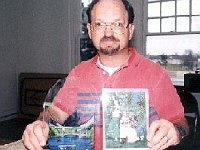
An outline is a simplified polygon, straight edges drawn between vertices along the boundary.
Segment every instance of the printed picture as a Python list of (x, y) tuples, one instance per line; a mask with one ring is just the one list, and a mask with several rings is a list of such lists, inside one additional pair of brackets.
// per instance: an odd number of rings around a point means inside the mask
[[(74, 126), (66, 126), (65, 124), (61, 124), (56, 121), (56, 118), (53, 119), (48, 117), (49, 115), (44, 116), (46, 115), (45, 111), (49, 112), (48, 110), (52, 105), (53, 104), (49, 102), (45, 102), (43, 108), (44, 106), (43, 120), (47, 122), (48, 122), (50, 129), (49, 131), (48, 142), (47, 148), (51, 150), (92, 150), (94, 143), (94, 116), (90, 118), (91, 119), (83, 124)], [(53, 108), (51, 108), (51, 111), (53, 111)], [(73, 115), (76, 116), (76, 114)]]
[(149, 121), (149, 101), (148, 90), (144, 89), (118, 89), (104, 88), (102, 91), (102, 97), (101, 97), (103, 108), (103, 145), (105, 150), (116, 149), (131, 149), (135, 150), (137, 149), (141, 150), (144, 149), (148, 149), (147, 146), (146, 132), (148, 127)]

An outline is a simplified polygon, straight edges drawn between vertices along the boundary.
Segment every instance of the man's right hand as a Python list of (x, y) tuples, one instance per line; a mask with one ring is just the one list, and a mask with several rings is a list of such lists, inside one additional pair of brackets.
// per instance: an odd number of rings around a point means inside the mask
[(26, 126), (26, 127), (23, 134), (22, 139), (23, 142), (26, 148), (30, 150), (43, 150), (43, 148), (42, 147), (46, 145), (46, 142), (48, 137), (49, 127), (47, 123), (43, 121), (38, 120), (34, 122)]

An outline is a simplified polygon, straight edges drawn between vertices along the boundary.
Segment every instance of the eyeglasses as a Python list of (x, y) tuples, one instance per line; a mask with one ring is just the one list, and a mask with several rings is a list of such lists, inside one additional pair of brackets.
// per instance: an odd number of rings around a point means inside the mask
[(96, 22), (92, 24), (91, 23), (92, 28), (95, 32), (100, 33), (104, 32), (106, 30), (107, 26), (110, 26), (111, 30), (114, 30), (112, 31), (118, 34), (122, 34), (126, 31), (124, 30), (129, 26), (127, 25), (122, 24), (124, 23), (118, 22), (105, 23), (103, 22)]

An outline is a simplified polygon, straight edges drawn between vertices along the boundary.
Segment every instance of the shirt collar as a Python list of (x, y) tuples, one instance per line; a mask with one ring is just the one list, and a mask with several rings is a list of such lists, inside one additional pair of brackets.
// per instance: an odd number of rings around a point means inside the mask
[[(135, 66), (134, 67), (138, 66), (140, 58), (140, 56), (138, 52), (137, 52), (135, 48), (128, 48), (128, 49), (131, 54), (127, 62), (128, 63), (126, 63), (119, 68), (122, 68), (127, 67), (131, 65)], [(99, 55), (98, 57), (98, 54), (92, 58), (91, 62), (94, 64), (95, 64), (99, 67), (100, 67), (98, 63), (97, 63)]]

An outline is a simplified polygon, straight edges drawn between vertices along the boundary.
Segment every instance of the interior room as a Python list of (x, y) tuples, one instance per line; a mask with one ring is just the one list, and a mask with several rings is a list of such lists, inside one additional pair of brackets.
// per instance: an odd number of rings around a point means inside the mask
[[(0, 145), (16, 141), (20, 139), (27, 124), (36, 120), (43, 108), (43, 103), (47, 94), (49, 89), (60, 79), (66, 78), (70, 70), (82, 61), (85, 61), (93, 57), (97, 53), (89, 37), (87, 29), (87, 17), (86, 12), (88, 5), (92, 0), (19, 0), (0, 0), (0, 90)], [(135, 31), (133, 39), (129, 43), (131, 47), (135, 47), (139, 53), (165, 68), (171, 79), (180, 97), (185, 110), (185, 116), (190, 127), (190, 134), (180, 145), (186, 149), (196, 149), (200, 148), (200, 122), (199, 118), (200, 106), (200, 8), (200, 0), (127, 0), (134, 6), (135, 16)]]

